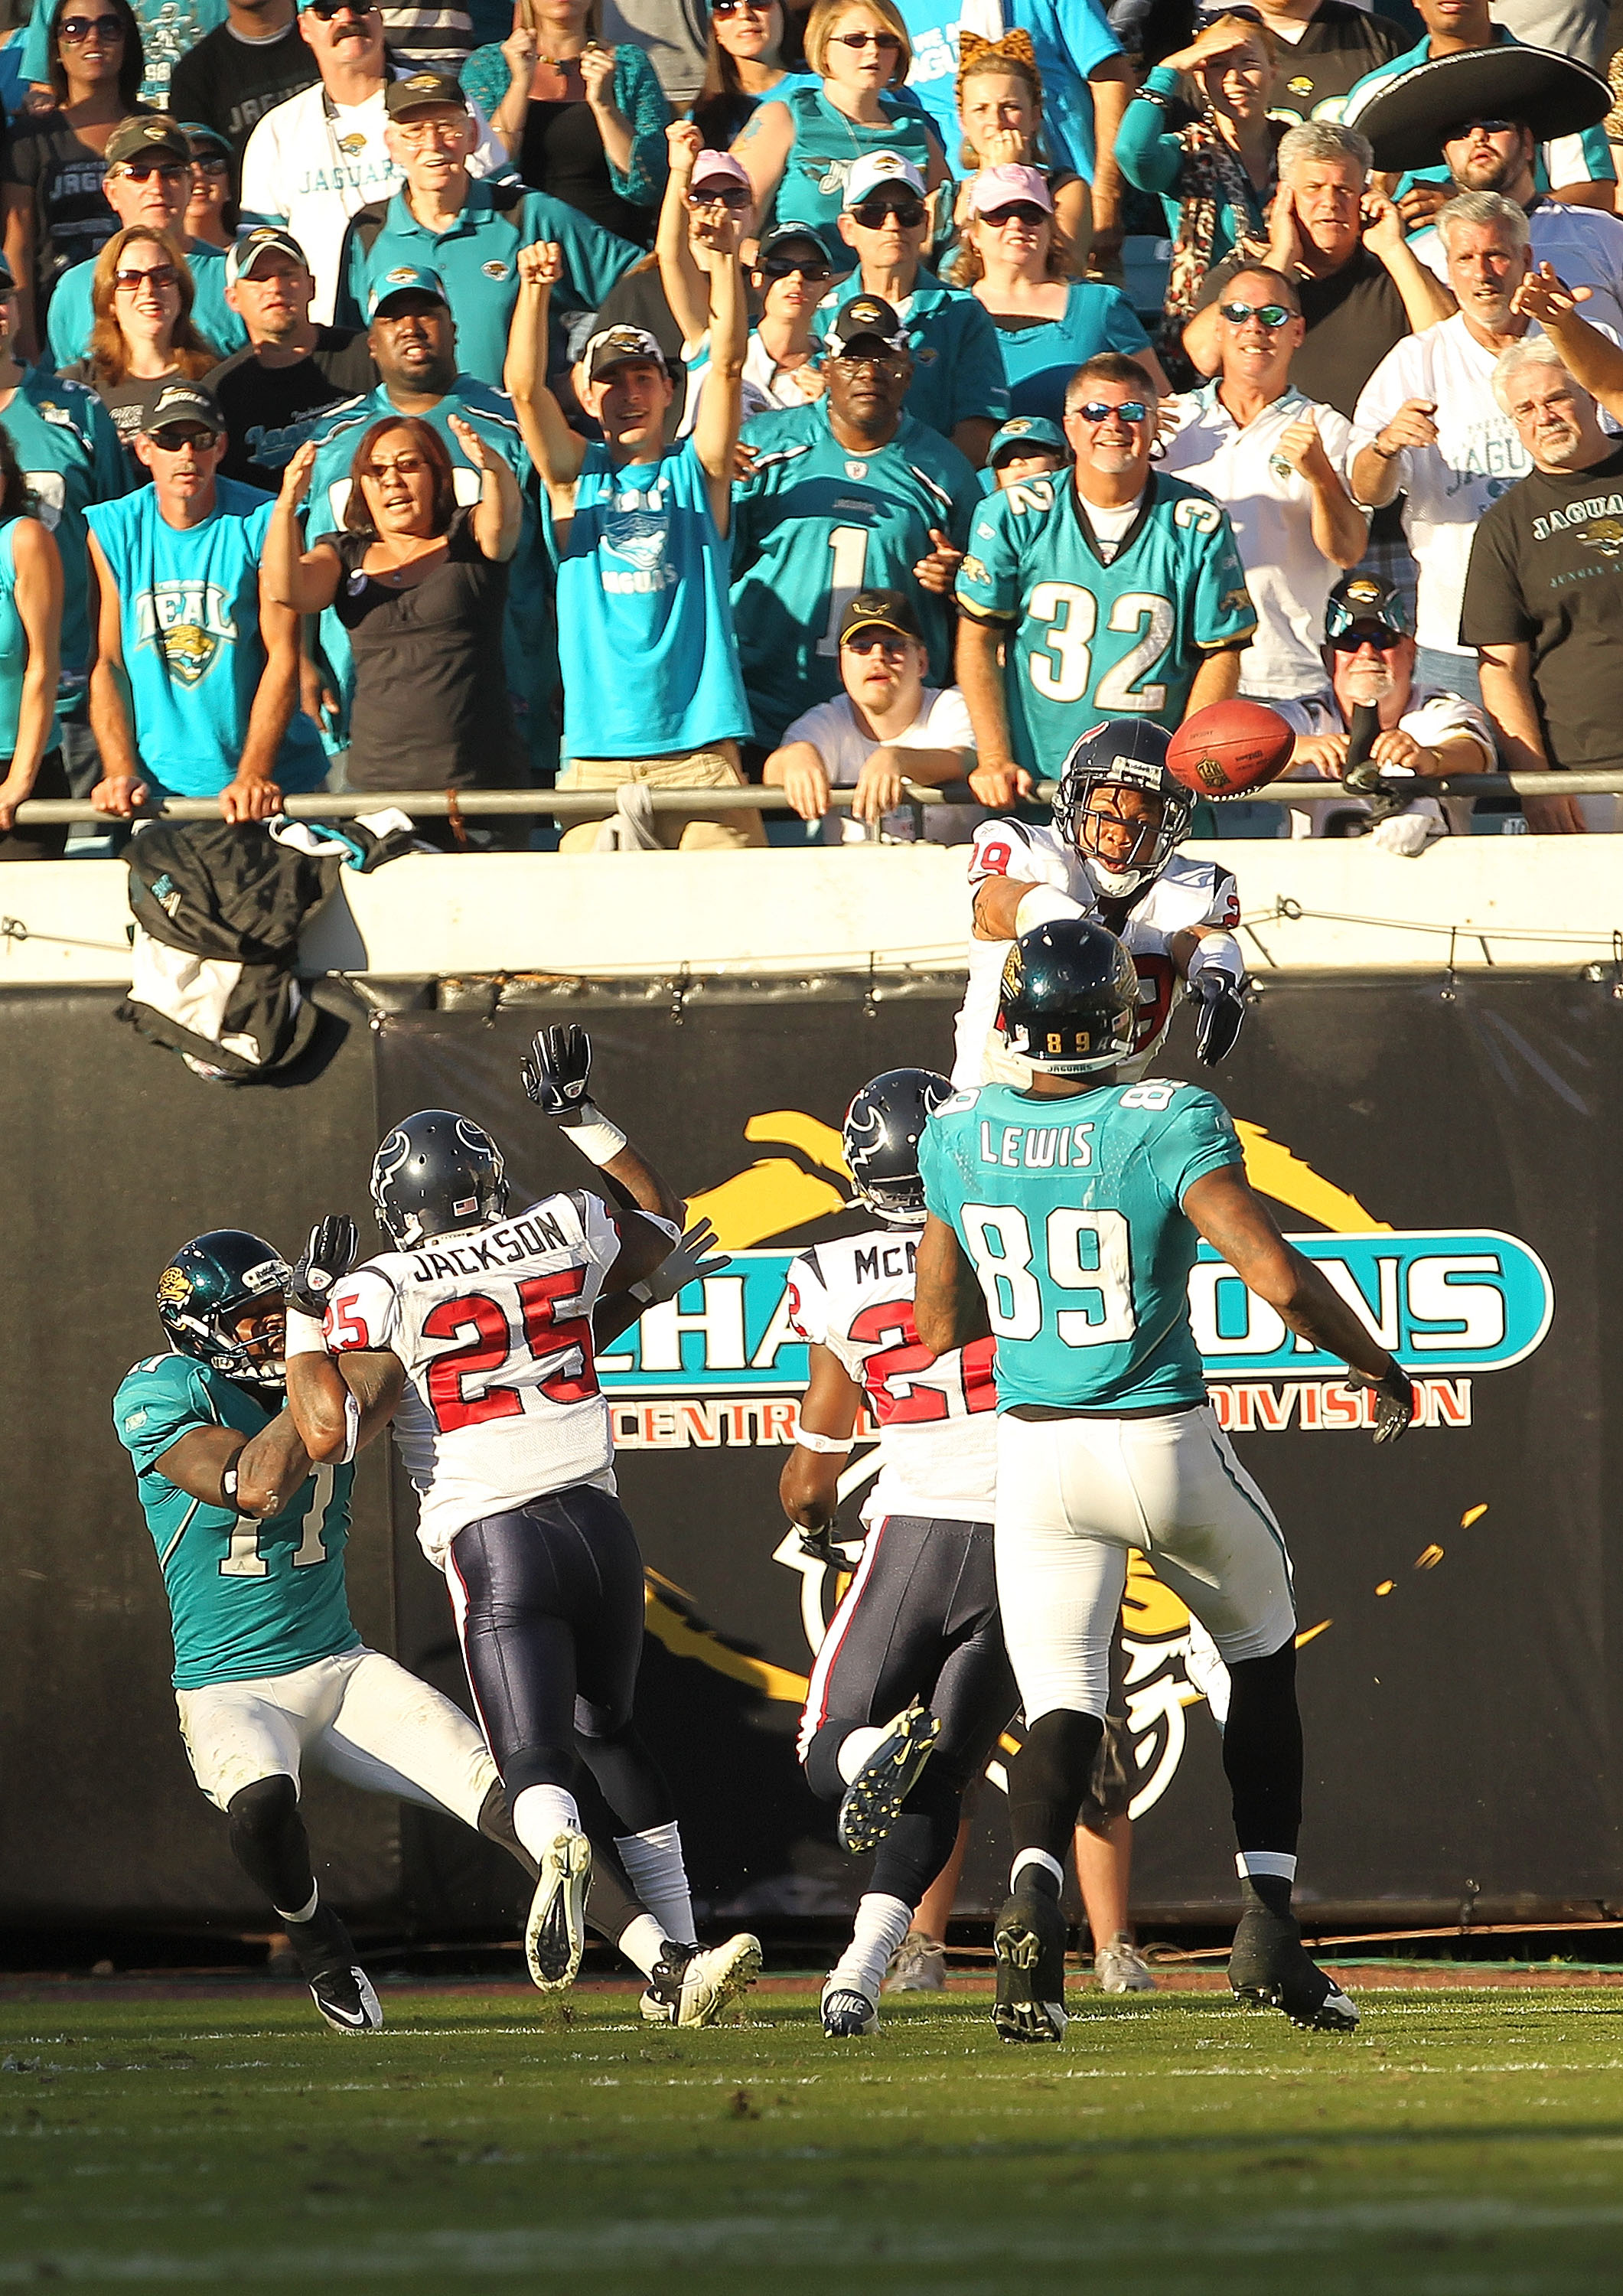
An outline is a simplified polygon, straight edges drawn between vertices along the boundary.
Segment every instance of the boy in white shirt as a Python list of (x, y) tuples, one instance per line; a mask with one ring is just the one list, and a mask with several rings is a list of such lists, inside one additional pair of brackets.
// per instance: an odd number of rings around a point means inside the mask
[[(903, 777), (932, 786), (968, 779), (975, 766), (973, 735), (966, 706), (957, 688), (936, 689), (923, 685), (928, 654), (915, 609), (901, 592), (872, 588), (852, 597), (840, 620), (838, 643), (843, 694), (802, 714), (786, 728), (783, 744), (767, 758), (763, 772), (766, 786), (784, 788), (796, 812), (807, 823), (820, 823), (823, 841), (915, 842), (921, 833), (902, 793)], [(926, 808), (922, 834), (928, 842), (966, 844), (987, 813), (981, 807), (961, 805)], [(831, 788), (854, 789), (850, 817), (828, 808)]]

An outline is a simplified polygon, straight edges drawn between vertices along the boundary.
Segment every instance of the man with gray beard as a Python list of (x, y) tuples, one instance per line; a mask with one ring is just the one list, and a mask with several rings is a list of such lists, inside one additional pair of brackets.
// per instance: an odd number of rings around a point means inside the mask
[[(1507, 769), (1527, 772), (1623, 767), (1623, 442), (1602, 429), (1596, 398), (1573, 377), (1555, 343), (1539, 335), (1504, 350), (1493, 371), (1493, 390), (1535, 467), (1488, 510), (1476, 530), (1466, 579), (1460, 634), (1479, 653), (1483, 695)], [(1554, 797), (1523, 800), (1530, 828), (1560, 833), (1614, 825), (1616, 801)], [(1607, 391), (1609, 414), (1623, 398)]]

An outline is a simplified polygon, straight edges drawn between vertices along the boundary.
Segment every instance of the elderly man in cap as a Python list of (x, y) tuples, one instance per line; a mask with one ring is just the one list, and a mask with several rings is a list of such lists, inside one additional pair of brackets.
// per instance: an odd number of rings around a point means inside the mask
[[(1623, 684), (1618, 669), (1623, 637), (1623, 440), (1602, 429), (1596, 398), (1571, 373), (1555, 340), (1538, 335), (1507, 348), (1493, 371), (1493, 390), (1530, 457), (1532, 470), (1486, 512), (1472, 542), (1461, 619), (1461, 637), (1478, 648), (1483, 695), (1508, 770), (1617, 769), (1623, 762)], [(1556, 833), (1616, 825), (1618, 800), (1554, 795), (1522, 800), (1531, 829)], [(1616, 419), (1623, 405), (1617, 353), (1608, 357), (1597, 348), (1592, 365), (1610, 367), (1612, 384), (1599, 383), (1606, 410)]]
[(241, 236), (226, 256), (226, 299), (248, 330), (248, 343), (207, 378), (225, 413), (230, 438), (222, 474), (275, 493), (291, 448), (285, 434), (372, 387), (375, 374), (365, 336), (357, 331), (316, 325), (307, 316), (316, 284), (302, 250), (290, 234), (275, 226), (257, 226)]
[[(368, 204), (389, 197), (404, 174), (389, 147), (386, 89), (397, 73), (386, 51), (382, 13), (362, 0), (308, 0), (298, 20), (321, 73), (319, 82), (270, 111), (253, 129), (242, 158), (241, 201), (245, 220), (283, 224), (303, 248), (317, 283), (311, 315), (322, 324), (332, 322), (340, 280), (348, 220)], [(472, 144), (464, 165), (477, 177), (511, 178), (508, 158), (476, 103), (471, 107)]]
[(808, 406), (758, 416), (744, 428), (751, 467), (734, 504), (734, 609), (756, 742), (766, 753), (780, 747), (786, 726), (812, 703), (834, 698), (840, 690), (838, 631), (846, 603), (861, 589), (892, 588), (913, 596), (929, 655), (930, 683), (951, 684), (951, 591), (980, 493), (976, 472), (953, 443), (922, 425), (906, 407), (914, 366), (902, 322), (883, 299), (857, 294), (835, 313), (824, 330), (824, 398)]
[[(1415, 683), (1416, 650), (1407, 608), (1397, 589), (1365, 572), (1354, 572), (1338, 583), (1326, 601), (1324, 660), (1331, 691), (1320, 700), (1275, 701), (1273, 705), (1299, 734), (1291, 773), (1334, 778), (1347, 774), (1355, 733), (1362, 754), (1352, 776), (1365, 796), (1302, 800), (1291, 810), (1292, 836), (1352, 836), (1371, 831), (1377, 846), (1413, 858), (1449, 829), (1469, 829), (1471, 800), (1414, 794), (1415, 781), (1494, 770), (1494, 739), (1484, 710), (1457, 693)], [(1373, 727), (1359, 717), (1366, 709), (1375, 712)]]
[[(766, 842), (758, 812), (655, 816), (643, 795), (660, 788), (741, 788), (740, 747), (750, 730), (727, 591), (733, 478), (740, 422), (747, 311), (738, 251), (742, 213), (716, 225), (704, 252), (709, 273), (710, 372), (692, 435), (672, 447), (666, 445), (676, 387), (656, 339), (632, 326), (602, 331), (589, 340), (579, 362), (578, 397), (602, 435), (590, 446), (570, 426), (545, 381), (549, 299), (564, 269), (556, 244), (524, 250), (520, 256), (521, 288), (507, 372), (519, 422), (545, 494), (550, 550), (557, 570), (558, 644), (564, 695), (564, 765), (558, 788), (619, 790), (619, 833), (630, 843), (718, 850)], [(601, 832), (589, 822), (564, 833), (565, 849), (595, 847)]]
[(1010, 396), (995, 325), (974, 296), (947, 287), (922, 262), (931, 228), (922, 176), (898, 152), (879, 151), (859, 159), (848, 178), (837, 226), (842, 241), (856, 253), (857, 267), (834, 289), (823, 309), (831, 316), (859, 294), (881, 299), (902, 315), (914, 374), (906, 402), (908, 413), (930, 430), (949, 439), (979, 468), (993, 432), (1010, 410)]
[[(1617, 174), (1601, 122), (1611, 102), (1603, 80), (1601, 109), (1570, 108), (1579, 82), (1599, 77), (1540, 49), (1523, 53), (1513, 35), (1490, 17), (1489, 0), (1414, 0), (1427, 35), (1415, 46), (1365, 75), (1350, 92), (1342, 116), (1344, 125), (1358, 127), (1376, 146), (1376, 160), (1412, 229), (1431, 217), (1451, 196), (1448, 171), (1438, 145), (1438, 130), (1475, 116), (1504, 117), (1513, 94), (1521, 106), (1551, 82), (1551, 66), (1564, 66), (1577, 81), (1557, 71), (1553, 118), (1539, 123), (1543, 138), (1537, 165), (1538, 188), (1559, 200), (1613, 212)], [(1453, 61), (1480, 53), (1483, 61), (1457, 74)], [(1461, 111), (1455, 90), (1463, 80), (1475, 87)]]
[(299, 618), (260, 598), (258, 568), (274, 504), (258, 491), (217, 475), (226, 437), (224, 417), (210, 391), (177, 380), (156, 386), (134, 447), (153, 483), (86, 511), (100, 603), (90, 676), (90, 712), (103, 768), (91, 800), (102, 812), (127, 816), (150, 796), (217, 797), (226, 821), (261, 821), (279, 810), (283, 796), (320, 787), (328, 767), (316, 730), (299, 709)]
[(511, 321), (518, 297), (517, 251), (522, 246), (551, 242), (563, 249), (565, 269), (559, 301), (563, 311), (594, 310), (643, 250), (602, 228), (576, 209), (522, 184), (475, 182), (468, 170), (477, 135), (468, 100), (455, 78), (418, 70), (392, 82), (385, 92), (387, 151), (406, 179), (390, 199), (369, 203), (351, 218), (346, 236), (335, 318), (340, 325), (358, 324), (372, 286), (402, 266), (432, 269), (445, 286), (455, 321), (463, 370), (496, 387), (501, 383)]
[[(224, 355), (247, 340), (242, 321), (225, 302), (225, 251), (184, 233), (184, 220), (193, 185), (193, 154), (184, 127), (164, 114), (143, 114), (121, 122), (108, 142), (102, 190), (121, 226), (142, 225), (170, 234), (179, 241), (192, 272), (194, 292), (193, 318), (201, 333)], [(96, 264), (93, 258), (70, 267), (58, 282), (50, 302), (47, 330), (52, 361), (60, 370), (70, 366), (88, 351), (93, 324), (92, 284)]]
[[(877, 589), (860, 591), (845, 610), (838, 631), (842, 694), (804, 713), (786, 728), (782, 745), (766, 759), (763, 777), (766, 786), (783, 786), (802, 820), (820, 825), (822, 841), (912, 842), (921, 834), (911, 808), (903, 801), (903, 779), (934, 787), (970, 778), (975, 764), (972, 730), (962, 695), (955, 686), (942, 691), (925, 683), (929, 657), (913, 600), (898, 590)], [(922, 834), (928, 842), (967, 844), (987, 812), (974, 806), (925, 808)], [(850, 816), (830, 813), (829, 791), (848, 786), (854, 791)]]
[[(421, 417), (439, 433), (451, 460), (457, 503), (470, 506), (479, 499), (483, 480), (457, 439), (450, 418), (459, 417), (508, 463), (519, 484), (523, 510), (519, 543), (511, 564), (504, 643), (510, 696), (535, 769), (545, 773), (555, 761), (554, 706), (558, 683), (551, 586), (535, 503), (534, 472), (509, 397), (458, 369), (456, 328), (444, 288), (432, 272), (408, 271), (371, 291), (365, 340), (379, 377), (375, 388), (262, 444), (259, 451), (280, 471), (305, 438), (319, 446), (307, 491), (306, 531), (312, 536), (343, 528), (355, 453), (370, 426), (392, 414)], [(349, 643), (335, 611), (321, 618), (319, 651), (326, 683), (322, 711), (324, 729), (334, 750), (347, 745), (348, 696), (352, 685)]]

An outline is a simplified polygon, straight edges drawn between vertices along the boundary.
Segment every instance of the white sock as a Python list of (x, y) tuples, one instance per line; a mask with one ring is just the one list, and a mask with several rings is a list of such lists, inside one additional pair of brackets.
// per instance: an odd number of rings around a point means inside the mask
[(313, 1888), (309, 1900), (301, 1909), (293, 1913), (284, 1912), (279, 1908), (275, 1908), (280, 1917), (285, 1923), (297, 1924), (307, 1923), (315, 1916), (319, 1902), (319, 1885)]
[(539, 1864), (559, 1833), (568, 1830), (580, 1831), (578, 1810), (574, 1797), (562, 1788), (548, 1784), (538, 1784), (524, 1788), (512, 1801), (512, 1817), (514, 1830), (523, 1846)]
[(1298, 1860), (1294, 1853), (1241, 1850), (1236, 1855), (1236, 1869), (1241, 1878), (1258, 1876), (1278, 1878), (1295, 1883)]
[(646, 1977), (652, 1979), (655, 1968), (661, 1957), (666, 1941), (658, 1924), (650, 1915), (643, 1914), (637, 1916), (617, 1941), (619, 1950)]
[(616, 1838), (615, 1846), (637, 1895), (661, 1928), (664, 1937), (678, 1944), (693, 1945), (697, 1940), (677, 1822), (674, 1822), (635, 1834)]
[(1035, 1866), (1051, 1874), (1062, 1890), (1065, 1878), (1064, 1870), (1059, 1862), (1047, 1853), (1035, 1848), (1028, 1848), (1019, 1852), (1015, 1857), (1011, 1871), (1010, 1889), (1012, 1893), (1018, 1889), (1022, 1870), (1029, 1866)]
[(847, 1784), (851, 1784), (863, 1766), (889, 1734), (885, 1727), (864, 1726), (851, 1731), (841, 1742), (836, 1759), (840, 1775)]
[(909, 1930), (913, 1909), (894, 1896), (868, 1891), (860, 1898), (850, 1942), (830, 1977), (829, 1985), (850, 1987), (876, 2004), (888, 1962)]

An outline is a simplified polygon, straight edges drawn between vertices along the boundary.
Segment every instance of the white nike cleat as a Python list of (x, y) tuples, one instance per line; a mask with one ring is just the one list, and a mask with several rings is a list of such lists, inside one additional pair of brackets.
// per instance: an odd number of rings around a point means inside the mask
[(871, 2037), (879, 2030), (879, 2018), (875, 2004), (855, 1988), (842, 1983), (837, 1984), (832, 1976), (823, 1989), (820, 2006), (823, 2029), (825, 2038), (845, 2038)]
[(560, 1989), (572, 1983), (578, 1972), (585, 1940), (585, 1906), (593, 1859), (588, 1838), (579, 1831), (565, 1828), (550, 1843), (541, 1857), (539, 1874), (527, 1921), (524, 1943), (528, 1967), (534, 1984), (544, 1991)]

